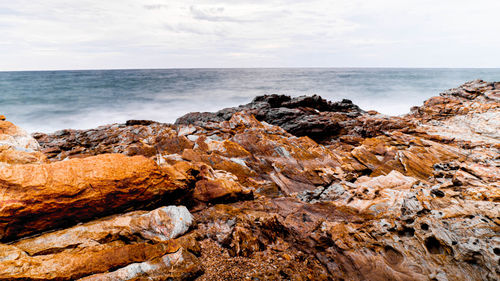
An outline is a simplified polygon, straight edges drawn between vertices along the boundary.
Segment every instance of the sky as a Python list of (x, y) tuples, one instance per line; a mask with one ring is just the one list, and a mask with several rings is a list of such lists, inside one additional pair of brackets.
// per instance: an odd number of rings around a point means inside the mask
[(219, 1), (120, 0), (0, 0), (0, 71), (21, 70), (102, 69), (150, 68), (284, 67), (500, 67), (500, 22), (498, 14), (500, 1), (496, 0), (297, 0), (223, 0)]

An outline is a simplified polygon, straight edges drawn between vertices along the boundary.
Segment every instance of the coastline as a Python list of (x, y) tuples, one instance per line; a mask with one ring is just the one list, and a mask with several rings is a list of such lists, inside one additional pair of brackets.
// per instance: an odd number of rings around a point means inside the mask
[(136, 278), (219, 280), (254, 278), (261, 280), (430, 280), (495, 280), (499, 273), (500, 176), (500, 83), (475, 80), (431, 98), (402, 116), (390, 116), (363, 110), (348, 100), (330, 102), (318, 96), (292, 97), (281, 95), (258, 96), (249, 104), (212, 113), (190, 113), (178, 118), (174, 125), (144, 120), (131, 120), (124, 124), (111, 124), (88, 130), (61, 130), (52, 134), (36, 133), (31, 136), (8, 121), (0, 121), (0, 182), (4, 185), (0, 216), (0, 257), (0, 279), (125, 280)]
[(223, 108), (249, 103), (256, 96), (277, 93), (289, 95), (293, 97), (316, 94), (327, 100), (339, 101), (346, 97), (363, 109), (376, 110), (384, 114), (395, 116), (409, 113), (411, 106), (420, 105), (427, 99), (445, 90), (481, 76), (486, 81), (500, 78), (500, 69), (317, 69), (285, 68), (283, 69), (198, 69), (136, 70), (105, 70), (72, 72), (0, 73), (0, 82), (3, 86), (0, 101), (2, 105), (2, 114), (8, 116), (10, 121), (30, 132), (52, 133), (64, 129), (90, 129), (110, 123), (123, 123), (131, 119), (140, 119), (153, 120), (164, 123), (174, 123), (177, 118), (190, 112), (205, 111), (217, 111)]

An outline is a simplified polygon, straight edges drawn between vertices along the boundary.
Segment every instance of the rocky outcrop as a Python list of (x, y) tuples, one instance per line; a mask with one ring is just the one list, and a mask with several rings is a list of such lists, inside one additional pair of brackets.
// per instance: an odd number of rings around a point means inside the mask
[(185, 207), (170, 206), (157, 209), (150, 212), (138, 211), (103, 219), (35, 237), (22, 240), (17, 243), (0, 246), (0, 280), (75, 280), (83, 276), (83, 280), (127, 280), (157, 276), (164, 278), (174, 277), (178, 280), (198, 275), (200, 271), (200, 265), (198, 259), (188, 251), (194, 241), (189, 242), (186, 238), (174, 239), (187, 232), (192, 223), (192, 216)]
[[(81, 131), (74, 131), (69, 135), (62, 135), (58, 133), (51, 135), (36, 135), (43, 146), (42, 150), (51, 149), (56, 145), (60, 148), (59, 144), (69, 142), (84, 143), (91, 139), (100, 139), (102, 135), (110, 134), (118, 143), (98, 142), (86, 149), (70, 149), (51, 158), (58, 159), (63, 157), (76, 158), (97, 154), (101, 151), (109, 151), (118, 152), (128, 155), (139, 154), (150, 157), (159, 163), (173, 164), (186, 161), (193, 163), (203, 163), (210, 167), (218, 173), (217, 178), (228, 172), (235, 176), (234, 180), (245, 186), (258, 188), (263, 186), (263, 180), (268, 191), (276, 190), (281, 186), (281, 192), (289, 193), (313, 188), (317, 185), (326, 184), (332, 181), (335, 174), (344, 174), (340, 169), (342, 155), (319, 145), (308, 137), (297, 138), (278, 127), (260, 122), (247, 113), (237, 113), (233, 115), (229, 121), (217, 123), (217, 127), (205, 128), (190, 126), (180, 126), (176, 128), (159, 132), (154, 137), (141, 135), (149, 128), (142, 125), (128, 126), (124, 125), (106, 126), (97, 130)], [(147, 147), (154, 147), (149, 140), (153, 139), (164, 139), (169, 138), (171, 146), (163, 147), (159, 145), (154, 149), (154, 153), (150, 153)], [(128, 145), (131, 139), (135, 139), (133, 146), (141, 148), (131, 153)], [(180, 143), (185, 144), (184, 148), (173, 149)]]
[(426, 101), (423, 106), (413, 108), (409, 117), (416, 119), (420, 122), (419, 132), (423, 134), (429, 134), (437, 137), (441, 139), (452, 141), (465, 147), (472, 145), (478, 146), (491, 145), (498, 147), (500, 144), (500, 109), (500, 83), (490, 83), (479, 80), (467, 83), (457, 88), (448, 90), (437, 97), (434, 97)]
[(7, 240), (69, 224), (87, 220), (94, 217), (122, 211), (132, 207), (143, 207), (157, 201), (166, 200), (168, 196), (176, 192), (188, 191), (190, 185), (177, 182), (190, 181), (189, 175), (182, 175), (182, 179), (174, 178), (180, 176), (169, 171), (175, 168), (171, 167), (163, 169), (157, 166), (155, 162), (142, 156), (129, 157), (119, 154), (105, 154), (92, 157), (45, 164), (14, 165), (0, 169), (0, 175), (2, 206), (0, 210), (0, 240)]
[(460, 159), (464, 159), (465, 155), (464, 151), (451, 146), (444, 145), (433, 141), (397, 132), (374, 138), (365, 139), (362, 144), (351, 151), (351, 155), (357, 160), (368, 168), (371, 176), (386, 175), (393, 171), (398, 171), (407, 175), (423, 180), (427, 179), (433, 175), (433, 166), (438, 163), (447, 162)]
[(39, 163), (43, 163), (46, 158), (45, 154), (39, 153), (40, 147), (37, 141), (25, 131), (6, 120), (5, 116), (1, 115), (0, 118), (0, 166), (4, 166), (7, 164), (18, 164)]
[(117, 124), (100, 127), (96, 129), (86, 130), (62, 130), (50, 135), (38, 133), (33, 135), (42, 146), (42, 152), (52, 159), (57, 160), (62, 160), (68, 158), (82, 157), (107, 153), (122, 153), (130, 156), (139, 155), (143, 155), (149, 157), (154, 156), (161, 151), (165, 151), (169, 153), (181, 153), (184, 149), (193, 147), (193, 143), (185, 137), (178, 135), (175, 129), (172, 125), (158, 123), (142, 122), (136, 120), (125, 124)]
[[(32, 161), (4, 161), (0, 170), (0, 186), (3, 193), (0, 211), (0, 232), (6, 244), (0, 244), (0, 280), (275, 280), (497, 280), (500, 273), (500, 205), (499, 84), (479, 81), (470, 82), (430, 99), (405, 116), (391, 117), (360, 109), (349, 101), (329, 102), (317, 96), (292, 98), (280, 95), (259, 96), (249, 104), (212, 113), (192, 113), (179, 118), (174, 126), (147, 120), (131, 120), (124, 124), (113, 124), (90, 130), (65, 130), (50, 134), (33, 134), (40, 144), (28, 152), (43, 156)], [(15, 144), (7, 148), (12, 150), (21, 145)]]
[(311, 96), (304, 96), (293, 98), (283, 95), (267, 95), (257, 97), (249, 104), (233, 108), (227, 108), (214, 113), (200, 112), (190, 113), (177, 119), (175, 123), (179, 125), (194, 125), (202, 127), (210, 127), (211, 123), (216, 122), (229, 121), (236, 112), (245, 112), (254, 116), (259, 121), (278, 126), (290, 133), (297, 136), (307, 136), (320, 143), (327, 143), (333, 141), (338, 141), (338, 136), (351, 136), (351, 141), (357, 137), (371, 137), (379, 135), (386, 131), (397, 129), (407, 129), (408, 122), (404, 123), (397, 118), (388, 118), (372, 111), (367, 114), (349, 100), (345, 99), (339, 102), (329, 102), (317, 95)]
[(191, 164), (183, 162), (172, 165), (164, 164), (160, 166), (154, 161), (143, 156), (128, 157), (121, 154), (105, 154), (84, 158), (79, 158), (47, 164), (13, 165), (0, 170), (1, 195), (0, 224), (0, 240), (9, 240), (38, 232), (76, 223), (96, 217), (120, 212), (130, 209), (154, 207), (166, 203), (178, 202), (188, 198), (192, 201), (183, 204), (193, 205), (198, 201), (206, 203), (216, 200), (227, 200), (231, 198), (252, 198), (252, 191), (239, 184), (229, 172), (214, 170), (204, 164)]

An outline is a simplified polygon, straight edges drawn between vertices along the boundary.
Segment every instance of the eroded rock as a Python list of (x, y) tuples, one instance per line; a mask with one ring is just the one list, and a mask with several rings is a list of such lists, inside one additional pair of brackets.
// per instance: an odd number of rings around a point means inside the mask
[[(0, 172), (0, 184), (6, 183), (7, 201), (0, 209), (5, 240), (29, 234), (38, 235), (0, 245), (0, 268), (7, 268), (5, 275), (25, 280), (75, 279), (94, 280), (380, 280), (498, 280), (500, 247), (500, 180), (498, 120), (500, 83), (477, 81), (470, 82), (430, 99), (407, 115), (394, 117), (360, 109), (349, 101), (329, 102), (317, 96), (293, 98), (277, 95), (257, 97), (249, 104), (212, 113), (192, 113), (179, 118), (175, 126), (141, 119), (90, 130), (65, 130), (51, 134), (34, 134), (51, 164), (4, 165)], [(107, 214), (162, 206), (165, 200), (185, 205), (193, 212), (195, 224), (191, 227), (187, 209), (170, 207), (99, 218)], [(49, 233), (38, 232), (58, 226), (66, 228)], [(75, 226), (73, 219), (94, 221)]]
[(40, 147), (37, 141), (24, 130), (5, 120), (5, 116), (1, 115), (4, 118), (0, 118), (0, 166), (4, 166), (6, 164), (19, 164), (38, 163), (42, 163), (46, 161), (46, 156), (40, 152)]
[(141, 277), (176, 277), (178, 281), (188, 277), (198, 276), (201, 271), (198, 259), (189, 251), (191, 242), (184, 238), (174, 239), (186, 233), (192, 223), (192, 216), (185, 207), (168, 206), (159, 208), (150, 212), (138, 211), (99, 220), (31, 238), (21, 240), (13, 244), (0, 246), (0, 279), (5, 280), (74, 280), (84, 276), (83, 280), (130, 280)]
[[(14, 165), (0, 169), (1, 196), (2, 204), (0, 211), (0, 236), (3, 241), (90, 219), (94, 217), (123, 211), (129, 208), (136, 208), (165, 200), (175, 192), (189, 192), (189, 185), (178, 180), (169, 169), (160, 168), (154, 161), (141, 156), (129, 157), (119, 154), (105, 154), (81, 159), (74, 159), (47, 164)], [(189, 175), (182, 175), (184, 181), (190, 181)]]

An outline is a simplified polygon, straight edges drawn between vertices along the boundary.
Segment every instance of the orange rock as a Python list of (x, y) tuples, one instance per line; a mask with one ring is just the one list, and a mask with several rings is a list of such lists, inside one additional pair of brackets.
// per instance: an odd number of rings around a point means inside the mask
[[(173, 239), (185, 233), (188, 229), (192, 222), (192, 217), (185, 207), (168, 206), (159, 208), (151, 212), (139, 211), (111, 217), (26, 239), (10, 245), (0, 244), (0, 280), (74, 280), (83, 276), (85, 280), (130, 280), (132, 272), (138, 277), (160, 275), (176, 277), (192, 277), (197, 275), (200, 270), (199, 263), (195, 256), (187, 251), (192, 249), (193, 238), (189, 236)], [(119, 272), (129, 272), (125, 277)]]
[(155, 162), (142, 156), (130, 157), (119, 154), (106, 154), (98, 156), (80, 159), (76, 159), (48, 164), (38, 164), (16, 165), (0, 169), (1, 197), (2, 202), (0, 210), (0, 239), (6, 240), (31, 234), (57, 227), (90, 219), (96, 216), (119, 212), (131, 207), (138, 207), (152, 204), (156, 201), (164, 200), (174, 191), (188, 190), (189, 175), (185, 175), (184, 182), (178, 180), (174, 181), (169, 175), (169, 170), (158, 167)]
[(48, 233), (35, 237), (22, 239), (12, 245), (24, 251), (31, 256), (38, 255), (73, 249), (74, 247), (83, 248), (109, 243), (113, 240), (119, 240), (119, 237), (126, 237), (131, 240), (148, 240), (154, 242), (161, 242), (176, 238), (183, 234), (188, 230), (194, 220), (185, 206), (164, 206), (151, 211), (136, 211), (109, 217), (93, 221), (69, 228)]
[(133, 263), (146, 261), (170, 253), (174, 253), (180, 250), (180, 245), (174, 240), (155, 244), (151, 244), (147, 242), (143, 242), (127, 244), (122, 241), (116, 241), (111, 243), (99, 244), (83, 249), (76, 249), (49, 254), (41, 255), (37, 255), (32, 257), (12, 246), (0, 247), (1, 254), (8, 254), (0, 263), (2, 266), (0, 269), (0, 279), (5, 280), (72, 280), (100, 272), (106, 272), (112, 269), (124, 267)]
[(192, 197), (203, 202), (209, 202), (216, 199), (220, 201), (221, 200), (230, 201), (235, 199), (250, 198), (252, 197), (252, 192), (250, 189), (246, 188), (239, 184), (236, 177), (227, 172), (218, 170), (215, 171), (205, 165), (203, 165), (201, 170), (202, 172), (200, 176), (201, 179), (196, 182), (196, 186)]
[(8, 146), (4, 145), (0, 147), (0, 162), (8, 164), (21, 164), (38, 163), (42, 163), (46, 162), (46, 156), (42, 153), (37, 151), (33, 152), (28, 152), (21, 150), (16, 150)]
[(134, 263), (122, 268), (109, 272), (97, 274), (78, 279), (80, 281), (117, 281), (140, 280), (193, 280), (203, 272), (199, 260), (190, 252), (183, 248), (181, 248), (175, 252), (171, 253), (145, 261), (141, 263)]
[(395, 133), (384, 136), (364, 140), (363, 145), (352, 150), (351, 154), (355, 158), (369, 169), (371, 170), (371, 176), (385, 175), (394, 170), (410, 176), (425, 180), (433, 175), (433, 165), (437, 163), (451, 161), (463, 157), (462, 151), (454, 147), (400, 133)]
[(42, 163), (46, 161), (46, 156), (39, 152), (40, 148), (36, 140), (32, 137), (24, 130), (7, 121), (0, 120), (0, 163), (13, 164)]

